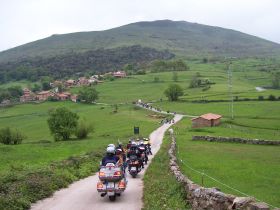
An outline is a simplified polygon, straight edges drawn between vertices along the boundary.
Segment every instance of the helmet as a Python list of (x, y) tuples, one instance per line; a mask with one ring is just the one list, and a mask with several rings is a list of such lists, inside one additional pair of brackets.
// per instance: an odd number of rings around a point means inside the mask
[(113, 147), (115, 150), (115, 145), (114, 144), (110, 144), (106, 147), (108, 148), (109, 147)]
[(131, 144), (131, 146), (137, 146), (136, 142), (133, 141)]
[(116, 151), (117, 156), (118, 155), (122, 154), (122, 149), (118, 148)]
[(107, 147), (106, 151), (108, 155), (109, 154), (115, 154), (115, 149), (112, 147)]

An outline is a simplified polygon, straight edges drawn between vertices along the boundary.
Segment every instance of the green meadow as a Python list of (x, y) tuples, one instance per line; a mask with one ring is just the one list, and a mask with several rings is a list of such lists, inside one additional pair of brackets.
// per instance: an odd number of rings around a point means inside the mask
[[(157, 125), (157, 121), (148, 117), (148, 111), (134, 109), (131, 105), (126, 105), (120, 106), (117, 113), (113, 113), (113, 107), (107, 106), (77, 104), (70, 102), (47, 102), (40, 104), (28, 104), (15, 106), (11, 108), (0, 109), (0, 128), (7, 126), (16, 128), (22, 132), (26, 137), (23, 144), (13, 146), (0, 144), (0, 164), (1, 166), (0, 173), (8, 171), (12, 167), (19, 167), (36, 168), (48, 165), (53, 161), (58, 161), (66, 159), (71, 156), (76, 156), (90, 152), (95, 150), (103, 152), (107, 144), (112, 143), (117, 143), (118, 140), (125, 143), (127, 142), (129, 137), (133, 135), (133, 126), (139, 126), (142, 135), (148, 135)], [(69, 141), (55, 142), (50, 134), (47, 123), (48, 111), (60, 106), (64, 106), (77, 113), (79, 117), (94, 125), (94, 133), (84, 140), (77, 140), (74, 138)]]
[[(180, 165), (183, 171), (190, 179), (199, 184), (208, 187), (217, 187), (224, 192), (241, 196), (245, 195), (231, 189), (218, 182), (223, 183), (246, 194), (253, 196), (260, 200), (268, 203), (274, 206), (280, 206), (280, 190), (279, 192), (280, 181), (279, 177), (280, 173), (279, 162), (280, 164), (280, 146), (249, 145), (243, 144), (191, 141), (193, 135), (229, 136), (244, 136), (245, 132), (240, 131), (234, 127), (219, 127), (195, 129), (191, 129), (190, 119), (186, 118), (174, 126), (177, 143), (177, 157), (183, 161)], [(203, 176), (192, 170), (192, 168), (206, 174), (218, 180), (219, 182), (214, 181), (206, 176)], [(245, 137), (252, 138), (259, 138), (260, 135), (249, 131)]]
[[(89, 175), (97, 170), (97, 166), (107, 144), (118, 141), (127, 142), (128, 138), (133, 135), (133, 126), (140, 126), (141, 135), (146, 136), (159, 126), (159, 120), (149, 117), (150, 112), (133, 106), (132, 101), (142, 100), (146, 102), (153, 102), (154, 107), (185, 114), (190, 116), (174, 126), (179, 149), (178, 157), (195, 169), (202, 171), (226, 184), (275, 206), (280, 206), (279, 180), (280, 147), (224, 143), (196, 142), (191, 141), (192, 135), (226, 136), (259, 139), (280, 140), (280, 101), (257, 100), (260, 95), (267, 99), (269, 95), (280, 96), (280, 91), (267, 88), (271, 85), (272, 71), (279, 71), (279, 60), (244, 59), (233, 61), (232, 68), (233, 97), (238, 100), (233, 102), (235, 119), (231, 119), (228, 89), (228, 76), (225, 63), (220, 62), (203, 64), (200, 60), (187, 61), (191, 69), (183, 72), (177, 72), (178, 82), (173, 82), (173, 72), (148, 73), (144, 75), (133, 75), (128, 78), (105, 82), (96, 86), (99, 95), (98, 104), (92, 105), (68, 102), (47, 102), (39, 104), (26, 104), (5, 108), (0, 108), (0, 129), (8, 126), (19, 129), (26, 137), (21, 145), (0, 145), (0, 174), (7, 178), (0, 179), (0, 184), (8, 184), (14, 181), (8, 178), (15, 173), (20, 174), (20, 182), (19, 187), (26, 196), (23, 201), (18, 200), (22, 195), (11, 195), (16, 206), (26, 208), (34, 201), (50, 195), (54, 191), (76, 180)], [(73, 137), (68, 141), (55, 142), (50, 134), (47, 123), (49, 109), (65, 106), (94, 126), (94, 132), (86, 140), (78, 140)], [(59, 181), (61, 173), (67, 182), (47, 190), (47, 193), (41, 192), (38, 186), (38, 195), (25, 193), (26, 181), (30, 173), (40, 174), (40, 170), (46, 170), (45, 174), (52, 173)], [(152, 193), (154, 188), (160, 184), (153, 174), (163, 177), (165, 175), (157, 169), (165, 167), (161, 163), (167, 163), (166, 152), (169, 144), (165, 142), (160, 152), (155, 158), (144, 179), (146, 192)], [(201, 115), (209, 112), (223, 115), (222, 123), (219, 127), (195, 129), (191, 129), (191, 117)], [(170, 174), (165, 178), (160, 178), (162, 182), (170, 181), (174, 186), (167, 184), (161, 187), (171, 194), (176, 193), (174, 197), (166, 198), (165, 202), (168, 207), (173, 205), (179, 208), (186, 205), (174, 200), (183, 198), (182, 191)], [(184, 95), (176, 102), (168, 102), (163, 91), (172, 83), (178, 83), (184, 90)], [(214, 83), (207, 91), (202, 88), (189, 88), (190, 81), (197, 71), (202, 79), (207, 79)], [(208, 187), (218, 187), (227, 193), (238, 194), (220, 184), (204, 177), (204, 185)], [(201, 176), (193, 172), (186, 165), (181, 165), (184, 173), (197, 183), (201, 185)], [(149, 204), (149, 199), (160, 199), (158, 194), (144, 197), (145, 209), (156, 209), (157, 207)], [(72, 165), (68, 167), (52, 169), (52, 164), (59, 164), (70, 159)], [(0, 85), (4, 88), (14, 85), (28, 86), (27, 81), (21, 81)], [(118, 104), (118, 112), (113, 114), (114, 104)], [(258, 92), (255, 87), (265, 87), (264, 91)], [(9, 203), (10, 195), (0, 205)], [(216, 100), (214, 102), (196, 102), (200, 100)], [(76, 157), (81, 167), (75, 168)], [(80, 88), (72, 88), (70, 92), (78, 92)], [(49, 180), (47, 186), (52, 186), (53, 180)], [(8, 191), (14, 192), (14, 188), (7, 187)], [(154, 204), (160, 206), (160, 202)]]

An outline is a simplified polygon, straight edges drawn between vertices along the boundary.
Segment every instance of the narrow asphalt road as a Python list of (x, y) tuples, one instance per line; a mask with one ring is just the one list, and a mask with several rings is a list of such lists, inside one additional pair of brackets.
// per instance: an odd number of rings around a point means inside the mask
[[(109, 210), (140, 210), (143, 206), (142, 200), (143, 192), (143, 183), (142, 179), (147, 168), (151, 161), (149, 161), (147, 166), (145, 166), (145, 170), (141, 171), (137, 178), (132, 178), (127, 172), (128, 182), (127, 188), (124, 193), (113, 202), (109, 201), (107, 196), (103, 198), (99, 195), (96, 189), (96, 184), (98, 181), (98, 175), (96, 174), (76, 182), (72, 184), (67, 188), (55, 192), (53, 196), (49, 198), (39, 201), (31, 206), (31, 210), (92, 210), (96, 209)], [(173, 124), (164, 124), (150, 134), (152, 149), (153, 154), (156, 154), (160, 148), (163, 138), (165, 131)], [(176, 124), (183, 116), (181, 115), (175, 115), (174, 119)], [(153, 156), (149, 156), (150, 160), (154, 157)]]

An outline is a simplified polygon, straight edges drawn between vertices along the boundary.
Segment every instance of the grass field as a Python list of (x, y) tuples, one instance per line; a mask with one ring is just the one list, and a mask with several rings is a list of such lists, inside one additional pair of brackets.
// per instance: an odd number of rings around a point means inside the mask
[[(18, 186), (26, 192), (25, 186), (33, 186), (34, 183), (26, 185), (30, 173), (41, 174), (41, 170), (46, 174), (54, 174), (54, 180), (50, 180), (46, 183), (60, 182), (56, 180), (67, 180), (68, 184), (75, 180), (87, 176), (97, 169), (96, 168), (106, 145), (119, 139), (124, 142), (133, 134), (133, 126), (140, 126), (141, 135), (147, 135), (158, 126), (158, 120), (148, 117), (149, 112), (133, 108), (131, 102), (140, 99), (144, 101), (156, 101), (153, 105), (164, 110), (168, 110), (195, 116), (210, 112), (223, 115), (222, 125), (214, 128), (190, 129), (190, 118), (186, 118), (175, 127), (180, 152), (179, 156), (193, 167), (206, 173), (246, 193), (279, 207), (280, 203), (279, 198), (279, 167), (280, 159), (278, 147), (223, 143), (191, 142), (191, 135), (227, 136), (263, 139), (280, 140), (280, 101), (240, 101), (234, 102), (234, 120), (230, 120), (229, 102), (191, 103), (195, 100), (228, 100), (228, 80), (225, 64), (220, 62), (204, 64), (197, 60), (188, 61), (191, 70), (183, 72), (178, 72), (178, 84), (184, 89), (184, 94), (179, 102), (168, 102), (163, 93), (167, 86), (174, 83), (172, 79), (172, 72), (150, 73), (143, 75), (135, 75), (130, 78), (107, 81), (96, 86), (99, 93), (98, 105), (77, 104), (70, 102), (48, 102), (40, 104), (27, 104), (15, 106), (8, 108), (0, 108), (0, 128), (8, 126), (19, 129), (27, 137), (23, 144), (14, 146), (0, 145), (0, 175), (6, 178), (0, 179), (0, 195), (4, 192), (15, 192), (10, 187), (15, 175), (20, 182)], [(272, 71), (279, 71), (279, 60), (267, 60), (245, 59), (234, 61), (232, 66), (233, 76), (233, 97), (255, 99), (259, 96), (267, 97), (272, 94), (279, 98), (280, 91), (268, 89), (259, 93), (255, 88), (259, 86), (271, 86)], [(55, 142), (50, 134), (47, 124), (48, 111), (60, 106), (64, 106), (77, 113), (82, 118), (94, 125), (95, 131), (86, 140), (79, 141), (74, 138), (66, 142)], [(181, 191), (164, 166), (167, 161), (165, 154), (168, 144), (164, 143), (163, 148), (155, 158), (145, 177), (145, 191), (152, 192), (153, 188), (161, 186), (162, 192), (173, 193), (175, 197), (167, 197), (159, 193), (144, 197), (145, 209), (151, 209), (155, 207), (147, 203), (152, 198), (163, 202), (171, 208), (173, 204), (180, 209), (184, 205), (181, 201)], [(49, 188), (46, 193), (39, 191), (37, 198), (31, 189), (22, 200), (20, 194), (12, 197), (14, 202), (19, 201), (19, 206), (28, 207), (33, 198), (35, 200), (48, 195), (56, 189), (67, 186), (66, 182)], [(199, 88), (189, 89), (191, 79), (198, 71), (203, 79), (207, 78), (214, 83), (206, 92)], [(184, 172), (197, 183), (201, 183), (201, 177), (182, 165)], [(59, 165), (70, 158), (72, 166), (63, 168), (57, 167), (54, 170), (51, 166), (55, 163)], [(0, 89), (15, 85), (27, 86), (29, 82), (23, 81), (0, 85)], [(205, 186), (216, 186), (229, 193), (238, 194), (206, 179)], [(118, 113), (113, 114), (112, 104), (120, 103)], [(79, 169), (75, 168), (76, 157), (83, 160)], [(0, 198), (0, 210), (2, 204), (10, 203), (8, 195), (4, 203)], [(72, 88), (71, 92), (77, 92), (79, 88)], [(36, 185), (40, 190), (41, 179)], [(159, 77), (159, 82), (154, 82), (155, 77)], [(159, 183), (154, 176), (160, 177)], [(160, 182), (168, 182), (162, 186)], [(1, 188), (1, 184), (7, 188)]]
[(152, 161), (152, 163), (147, 170), (144, 177), (144, 194), (143, 198), (144, 202), (144, 210), (165, 209), (165, 210), (172, 209), (176, 209), (181, 210), (186, 209), (190, 209), (185, 199), (186, 195), (183, 186), (179, 183), (177, 181), (169, 169), (169, 158), (168, 151), (170, 144), (170, 139), (167, 135), (162, 142), (161, 148)]
[[(59, 102), (55, 103), (47, 102), (46, 103), (35, 105), (29, 104), (16, 106), (11, 108), (0, 109), (0, 128), (7, 126), (19, 129), (28, 138), (20, 145), (14, 146), (0, 145), (0, 162), (1, 166), (0, 173), (8, 170), (11, 166), (20, 165), (27, 167), (35, 168), (49, 164), (52, 161), (57, 161), (65, 159), (71, 156), (79, 155), (90, 151), (104, 149), (106, 145), (112, 142), (116, 143), (119, 140), (127, 143), (129, 137), (133, 134), (133, 126), (140, 126), (140, 131), (142, 135), (148, 135), (157, 125), (157, 120), (147, 117), (148, 112), (143, 110), (135, 110), (131, 105), (120, 106), (118, 113), (114, 114), (112, 112), (113, 108), (109, 106), (101, 106), (78, 104), (67, 102)], [(48, 110), (59, 106), (66, 106), (88, 122), (93, 124), (95, 132), (85, 140), (79, 141), (75, 139), (65, 142), (55, 142), (50, 134), (47, 124)]]
[[(197, 141), (192, 141), (191, 138), (194, 135), (209, 135), (230, 136), (233, 129), (235, 136), (242, 136), (244, 133), (233, 128), (207, 128), (194, 130), (190, 128), (190, 120), (186, 118), (177, 125), (174, 125), (179, 153), (176, 155), (187, 165), (181, 164), (183, 171), (190, 179), (199, 184), (201, 184), (202, 176), (191, 170), (188, 166), (207, 174), (228, 185), (243, 192), (275, 206), (280, 206), (280, 190), (279, 192), (280, 181), (279, 177), (280, 173), (279, 162), (280, 164), (280, 147), (276, 146), (245, 145), (243, 144), (224, 143)], [(241, 194), (226, 187), (204, 176), (204, 186), (209, 187), (218, 187), (224, 192), (230, 193), (241, 196)], [(254, 134), (248, 134), (248, 137), (253, 137)]]

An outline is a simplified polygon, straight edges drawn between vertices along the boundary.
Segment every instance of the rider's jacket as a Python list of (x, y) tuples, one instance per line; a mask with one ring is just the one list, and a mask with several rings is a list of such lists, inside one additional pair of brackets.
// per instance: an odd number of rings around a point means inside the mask
[(101, 165), (104, 166), (106, 166), (107, 163), (112, 163), (117, 164), (118, 160), (119, 162), (119, 157), (118, 157), (114, 155), (106, 155), (102, 160), (102, 161)]

